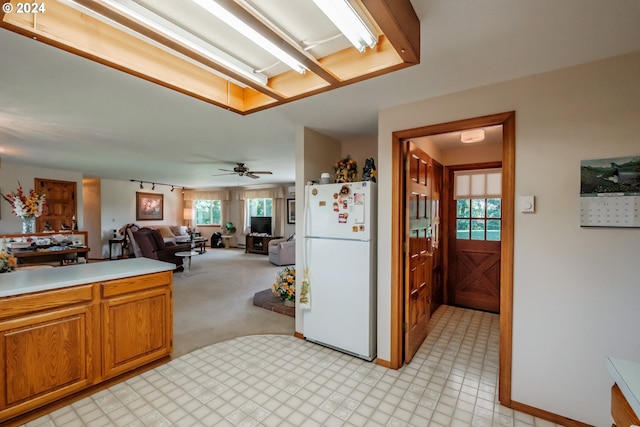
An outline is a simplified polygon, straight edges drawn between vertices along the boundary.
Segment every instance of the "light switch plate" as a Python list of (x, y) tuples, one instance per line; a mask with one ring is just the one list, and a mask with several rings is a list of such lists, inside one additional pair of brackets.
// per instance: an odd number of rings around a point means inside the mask
[(522, 213), (534, 213), (535, 211), (535, 198), (532, 194), (531, 196), (521, 196), (520, 199), (520, 209)]

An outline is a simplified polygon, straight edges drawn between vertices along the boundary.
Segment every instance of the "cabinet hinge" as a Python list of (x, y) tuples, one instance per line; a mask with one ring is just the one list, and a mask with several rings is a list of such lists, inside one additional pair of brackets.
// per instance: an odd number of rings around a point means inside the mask
[(408, 242), (404, 242), (403, 247), (403, 249), (404, 253), (408, 253), (409, 251), (409, 244)]
[(402, 328), (403, 326), (403, 332), (409, 332), (409, 327), (408, 323), (404, 322), (406, 323), (403, 323)]

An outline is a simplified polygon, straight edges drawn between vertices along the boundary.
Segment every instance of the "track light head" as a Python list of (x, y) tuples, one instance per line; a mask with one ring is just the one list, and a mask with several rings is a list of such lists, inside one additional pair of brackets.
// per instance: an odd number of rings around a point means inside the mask
[(143, 183), (141, 180), (139, 188), (142, 190), (143, 188), (144, 190)]
[(171, 186), (171, 190), (169, 191), (173, 192), (175, 188), (173, 187), (175, 186)]
[(155, 183), (152, 183), (152, 188), (150, 189), (155, 190)]

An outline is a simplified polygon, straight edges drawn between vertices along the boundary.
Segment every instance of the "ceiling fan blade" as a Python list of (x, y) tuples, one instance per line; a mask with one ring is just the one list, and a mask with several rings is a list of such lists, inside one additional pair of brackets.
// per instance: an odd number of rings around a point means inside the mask
[(272, 174), (272, 172), (270, 171), (251, 171), (247, 173), (256, 174)]
[(245, 176), (253, 179), (257, 179), (260, 177), (255, 175), (254, 176), (253, 172), (247, 172), (243, 175)]
[(228, 173), (215, 174), (211, 176), (220, 176), (233, 175), (236, 173), (234, 172), (226, 172)]
[(233, 170), (219, 168), (219, 170), (227, 172), (235, 173), (235, 171)]

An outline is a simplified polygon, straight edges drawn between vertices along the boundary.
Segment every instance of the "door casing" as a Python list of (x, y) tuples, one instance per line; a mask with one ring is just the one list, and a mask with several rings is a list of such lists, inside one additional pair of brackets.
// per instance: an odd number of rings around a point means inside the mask
[[(391, 315), (390, 360), (384, 365), (397, 370), (403, 365), (403, 285), (404, 281), (403, 256), (404, 234), (404, 167), (403, 144), (406, 139), (489, 126), (502, 125), (503, 133), (502, 156), (503, 171), (502, 184), (502, 206), (503, 212), (500, 281), (501, 281), (500, 298), (499, 388), (498, 393), (500, 404), (511, 407), (512, 334), (513, 304), (514, 201), (515, 165), (515, 111), (510, 111), (486, 116), (392, 132), (392, 167), (391, 176), (392, 180), (391, 253)], [(443, 250), (447, 250), (445, 238)]]

